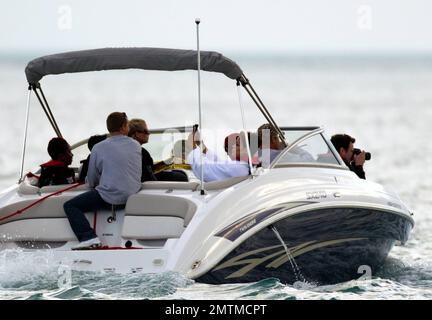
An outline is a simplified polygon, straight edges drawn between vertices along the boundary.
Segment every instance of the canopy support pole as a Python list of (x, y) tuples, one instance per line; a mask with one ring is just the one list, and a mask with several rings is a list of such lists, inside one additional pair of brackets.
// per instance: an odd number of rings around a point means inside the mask
[(60, 137), (62, 137), (62, 135), (60, 131), (59, 127), (56, 121), (54, 116), (53, 115), (51, 110), (46, 99), (43, 91), (40, 85), (39, 86), (39, 90), (41, 94), (44, 101), (44, 102), (49, 114), (50, 114), (51, 118), (52, 119), (54, 124), (57, 129), (58, 135)]
[[(202, 118), (201, 95), (201, 85), (200, 76), (201, 60), (200, 56), (199, 37), (199, 27), (200, 19), (196, 17), (195, 21), (196, 25), (197, 45), (197, 64), (198, 86), (198, 96), (199, 118), (199, 127), (202, 131)], [(203, 145), (202, 135), (200, 132), (199, 136), (200, 140), (200, 146), (201, 150), (200, 155), (200, 170), (201, 168), (200, 177), (200, 193), (201, 195), (205, 195), (204, 183), (204, 177), (203, 154), (204, 150)]]
[[(237, 90), (239, 99), (239, 103), (241, 112), (242, 122), (243, 127), (244, 139), (246, 146), (248, 157), (248, 161), (250, 172), (253, 178), (253, 170), (252, 157), (250, 147), (250, 143), (248, 135), (246, 128), (246, 124), (245, 119), (243, 104), (242, 96), (240, 88), (240, 81), (237, 81)], [(240, 140), (240, 144), (241, 142), (243, 140)]]
[(281, 140), (284, 144), (286, 146), (288, 146), (283, 133), (278, 126), (275, 121), (254, 89), (247, 78), (243, 75), (237, 80), (240, 81), (240, 82), (259, 109), (268, 122), (277, 132)]
[[(48, 104), (46, 99), (41, 88), (39, 84), (37, 85), (31, 85), (31, 86), (37, 97), (39, 102), (49, 121), (55, 132), (58, 137), (62, 137), (62, 135)], [(38, 87), (43, 99), (43, 102), (37, 90), (38, 89)]]
[(29, 116), (30, 104), (31, 90), (31, 86), (29, 86), (28, 90), (27, 103), (25, 119), (24, 130), (24, 136), (22, 148), (21, 163), (20, 174), (18, 183), (20, 183), (23, 181), (25, 156), (27, 138), (28, 128)]

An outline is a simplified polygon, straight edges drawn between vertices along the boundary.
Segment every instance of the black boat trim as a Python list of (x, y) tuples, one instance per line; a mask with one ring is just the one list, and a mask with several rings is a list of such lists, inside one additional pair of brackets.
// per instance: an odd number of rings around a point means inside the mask
[[(263, 211), (259, 211), (249, 214), (244, 217), (237, 220), (215, 234), (216, 237), (222, 237), (234, 242), (237, 239), (244, 233), (258, 224), (274, 216), (285, 211), (307, 205), (318, 203), (319, 202), (307, 201), (297, 201), (293, 202), (289, 202), (280, 204), (277, 206)], [(373, 210), (379, 211), (385, 213), (389, 213), (396, 214), (410, 221), (412, 227), (414, 227), (414, 223), (413, 219), (405, 214), (392, 210), (374, 207)], [(319, 209), (342, 208), (346, 208), (348, 205), (333, 205), (330, 207), (324, 207)], [(360, 209), (362, 208), (367, 209), (371, 209), (371, 206), (357, 205), (351, 205), (354, 207)], [(306, 211), (302, 210), (299, 212), (294, 213), (296, 214), (303, 213)]]
[(261, 211), (254, 212), (232, 223), (220, 231), (215, 234), (214, 236), (226, 238), (227, 240), (234, 241), (244, 233), (251, 228), (267, 219), (284, 211), (292, 209), (298, 207), (310, 204), (317, 203), (310, 201), (298, 201), (294, 202), (289, 202), (280, 204), (275, 207)]

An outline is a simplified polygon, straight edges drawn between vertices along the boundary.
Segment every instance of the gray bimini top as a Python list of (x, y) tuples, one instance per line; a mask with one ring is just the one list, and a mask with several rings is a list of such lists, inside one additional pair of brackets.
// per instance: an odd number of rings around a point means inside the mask
[[(29, 62), (25, 70), (26, 76), (29, 84), (36, 85), (45, 75), (107, 70), (132, 69), (159, 70), (169, 71), (184, 70), (197, 70), (197, 51), (193, 50), (170, 49), (160, 48), (104, 48), (102, 49), (76, 51), (44, 56), (33, 60)], [(216, 52), (208, 51), (200, 51), (201, 63), (201, 70), (223, 73), (228, 77), (235, 80), (239, 79), (243, 73), (239, 66), (233, 61)]]

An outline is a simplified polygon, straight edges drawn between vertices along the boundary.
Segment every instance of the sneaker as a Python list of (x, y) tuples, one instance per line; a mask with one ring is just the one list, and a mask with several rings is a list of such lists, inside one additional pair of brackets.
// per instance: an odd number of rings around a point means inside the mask
[(81, 242), (77, 245), (72, 247), (72, 250), (89, 249), (97, 248), (101, 246), (102, 244), (99, 238), (97, 237), (84, 241)]

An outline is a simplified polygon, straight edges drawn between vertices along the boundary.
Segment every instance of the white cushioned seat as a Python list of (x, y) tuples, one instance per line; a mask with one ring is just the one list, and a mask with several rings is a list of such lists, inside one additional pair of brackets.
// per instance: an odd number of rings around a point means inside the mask
[(163, 181), (147, 181), (143, 183), (142, 184), (142, 189), (162, 189), (183, 190), (188, 190), (195, 191), (199, 185), (199, 183), (197, 182), (183, 182)]
[[(66, 201), (72, 198), (73, 196), (63, 196), (54, 196), (47, 199), (39, 203), (28, 209), (22, 213), (14, 216), (4, 221), (0, 222), (0, 224), (16, 220), (21, 220), (33, 218), (65, 218), (66, 216), (64, 212), (63, 205)], [(26, 207), (27, 206), (35, 202), (38, 199), (31, 199), (22, 201), (8, 205), (0, 209), (0, 217), (11, 214)]]
[[(45, 186), (41, 188), (40, 187), (40, 192), (43, 193), (53, 193), (72, 186), (70, 185), (72, 184), (65, 184), (63, 185), (55, 185)], [(89, 188), (87, 184), (83, 184), (67, 191), (85, 191), (89, 190)]]
[(70, 241), (77, 240), (71, 228), (67, 218), (50, 218), (48, 219), (35, 219), (14, 221), (1, 225), (0, 226), (0, 241)]
[[(55, 185), (45, 186), (41, 188), (38, 187), (30, 184), (27, 178), (22, 182), (21, 182), (18, 188), (18, 193), (19, 193), (23, 195), (29, 195), (41, 193), (45, 194), (46, 193), (53, 193), (71, 186), (71, 184)], [(71, 191), (84, 191), (89, 189), (89, 188), (87, 184), (82, 184), (70, 190)]]
[(133, 239), (150, 240), (174, 238), (179, 238), (192, 218), (196, 211), (197, 207), (195, 203), (190, 200), (179, 197), (163, 195), (155, 195), (139, 193), (129, 197), (125, 210), (125, 216), (122, 234), (123, 238)]
[(125, 212), (126, 216), (130, 215), (141, 216), (169, 216), (183, 218), (185, 227), (190, 222), (197, 208), (196, 204), (190, 200), (179, 197), (171, 196), (146, 194), (142, 193), (138, 193), (130, 196), (126, 204)]
[(179, 238), (185, 229), (183, 219), (178, 217), (162, 216), (125, 216), (122, 233), (122, 237), (128, 239), (154, 240), (158, 239)]

